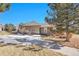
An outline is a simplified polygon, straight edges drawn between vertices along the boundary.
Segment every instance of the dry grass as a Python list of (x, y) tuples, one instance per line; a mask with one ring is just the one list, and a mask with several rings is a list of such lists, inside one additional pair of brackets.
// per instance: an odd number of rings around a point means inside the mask
[(50, 41), (64, 41), (67, 40), (63, 38), (59, 38), (52, 36), (54, 35), (49, 35), (51, 36), (41, 36), (43, 40)]
[[(33, 50), (28, 50), (24, 48), (29, 48), (26, 46), (27, 47), (23, 46), (25, 47), (20, 47), (18, 48), (14, 45), (8, 45), (6, 46), (1, 46), (0, 49), (0, 56), (63, 56), (63, 54), (57, 52), (47, 49), (42, 49), (38, 51), (37, 49), (37, 51)], [(34, 47), (32, 46), (34, 49), (35, 47), (34, 45)], [(38, 48), (37, 46), (36, 49)], [(25, 49), (25, 50), (24, 51), (24, 49)]]
[(0, 34), (1, 35), (10, 35), (11, 33), (5, 31), (1, 31)]
[(70, 37), (69, 42), (64, 42), (63, 45), (71, 47), (78, 48), (79, 50), (79, 35), (77, 34), (73, 34), (71, 38)]
[(79, 35), (77, 34), (72, 34), (71, 38), (70, 36), (68, 43), (67, 41), (58, 41), (58, 43), (64, 46), (73, 47), (74, 48), (78, 48), (79, 50)]

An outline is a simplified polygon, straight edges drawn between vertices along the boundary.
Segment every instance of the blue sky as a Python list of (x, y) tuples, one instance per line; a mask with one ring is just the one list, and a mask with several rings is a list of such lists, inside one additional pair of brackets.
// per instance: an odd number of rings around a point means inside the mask
[(9, 10), (4, 12), (5, 13), (0, 13), (0, 23), (3, 24), (10, 23), (14, 24), (18, 24), (23, 22), (24, 23), (32, 21), (36, 21), (40, 23), (44, 23), (45, 22), (44, 18), (46, 15), (47, 14), (46, 11), (48, 8), (47, 4), (45, 3), (15, 3), (11, 4), (11, 6)]

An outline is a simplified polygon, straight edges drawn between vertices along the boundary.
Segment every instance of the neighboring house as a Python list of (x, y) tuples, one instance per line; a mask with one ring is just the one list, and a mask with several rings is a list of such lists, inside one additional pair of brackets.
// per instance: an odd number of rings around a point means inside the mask
[(0, 25), (0, 31), (3, 31), (4, 29), (4, 27), (1, 23)]

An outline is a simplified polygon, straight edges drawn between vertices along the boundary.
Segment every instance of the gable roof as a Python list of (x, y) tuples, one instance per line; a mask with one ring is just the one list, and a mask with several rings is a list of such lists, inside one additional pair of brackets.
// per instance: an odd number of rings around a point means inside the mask
[(30, 21), (32, 22), (24, 23), (26, 24), (22, 26), (32, 26), (36, 25), (40, 26), (40, 24), (35, 21)]

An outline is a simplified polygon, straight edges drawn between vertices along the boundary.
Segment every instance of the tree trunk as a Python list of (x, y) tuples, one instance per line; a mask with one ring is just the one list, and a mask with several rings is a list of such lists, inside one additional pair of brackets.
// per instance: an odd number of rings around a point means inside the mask
[(66, 31), (66, 41), (69, 41), (69, 32), (67, 28)]
[(66, 28), (66, 41), (69, 41), (69, 25), (68, 18), (67, 16)]

